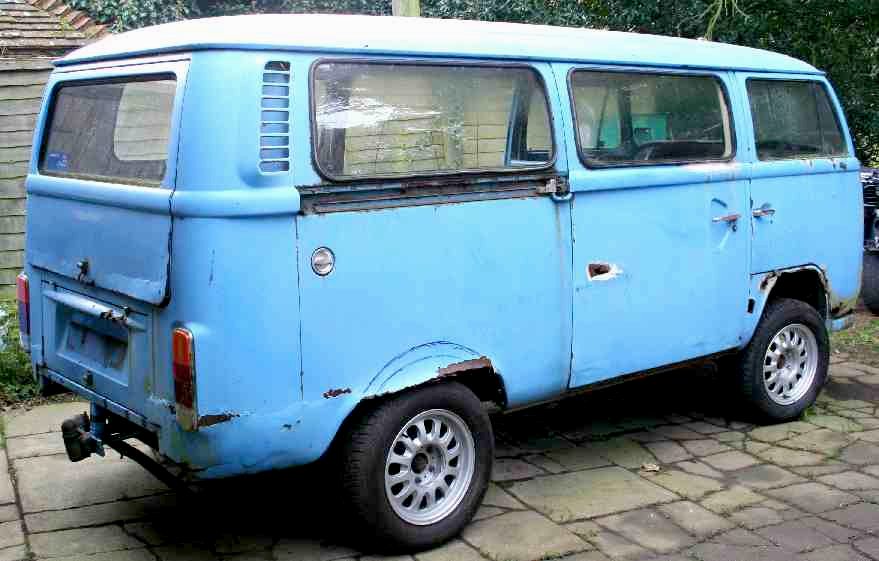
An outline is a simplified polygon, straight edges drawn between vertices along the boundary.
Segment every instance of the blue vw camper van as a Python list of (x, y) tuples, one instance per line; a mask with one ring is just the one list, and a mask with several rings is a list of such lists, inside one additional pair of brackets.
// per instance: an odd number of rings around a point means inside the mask
[(486, 404), (508, 411), (690, 362), (725, 358), (743, 410), (770, 422), (796, 418), (814, 401), (828, 374), (828, 332), (847, 326), (859, 291), (862, 240), (860, 169), (838, 100), (822, 71), (785, 55), (716, 43), (622, 33), (478, 22), (312, 15), (272, 15), (186, 21), (116, 35), (74, 52), (56, 63), (38, 120), (27, 182), (27, 258), (19, 283), (22, 336), (43, 387), (69, 389), (93, 403), (91, 413), (68, 420), (62, 430), (72, 461), (136, 437), (194, 478), (218, 478), (306, 464), (333, 452), (352, 516), (375, 539), (409, 549), (427, 548), (454, 536), (475, 514), (490, 478), (494, 442)]

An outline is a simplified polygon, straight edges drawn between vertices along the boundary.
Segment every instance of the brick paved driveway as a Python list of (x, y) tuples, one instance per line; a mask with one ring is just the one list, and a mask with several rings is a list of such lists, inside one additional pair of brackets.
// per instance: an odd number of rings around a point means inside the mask
[[(459, 539), (438, 550), (416, 555), (417, 561), (526, 561), (559, 557), (571, 561), (600, 561), (609, 559), (792, 560), (820, 561), (879, 560), (879, 370), (838, 356), (832, 367), (833, 376), (816, 407), (803, 421), (766, 427), (747, 425), (729, 404), (722, 386), (710, 370), (679, 371), (494, 419), (498, 440), (495, 481), (478, 516)], [(112, 455), (71, 465), (64, 455), (58, 427), (63, 419), (83, 409), (82, 403), (50, 405), (6, 417), (6, 453), (1, 455), (0, 496), (0, 561), (27, 558), (102, 561), (301, 560), (374, 559), (350, 549), (346, 529), (338, 524), (330, 486), (321, 466), (211, 485), (195, 505), (186, 504), (138, 466)], [(659, 473), (641, 469), (646, 464), (658, 464)]]

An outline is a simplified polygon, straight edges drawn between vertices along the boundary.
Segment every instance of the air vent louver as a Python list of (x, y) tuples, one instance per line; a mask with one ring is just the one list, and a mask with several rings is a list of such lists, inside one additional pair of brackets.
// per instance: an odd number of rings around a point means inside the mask
[(275, 173), (288, 172), (290, 168), (290, 148), (289, 144), (290, 132), (290, 63), (283, 61), (270, 61), (265, 65), (262, 83), (260, 145), (259, 169), (262, 173)]

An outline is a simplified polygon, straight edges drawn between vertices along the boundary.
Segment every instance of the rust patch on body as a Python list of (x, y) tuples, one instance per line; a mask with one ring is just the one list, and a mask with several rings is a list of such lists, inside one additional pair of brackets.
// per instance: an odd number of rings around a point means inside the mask
[(198, 427), (207, 427), (229, 421), (239, 416), (237, 413), (226, 412), (228, 413), (211, 414), (200, 416), (198, 420)]
[(322, 394), (325, 399), (330, 399), (346, 394), (351, 394), (352, 390), (350, 388), (338, 389), (334, 389), (332, 388)]
[(766, 291), (772, 287), (777, 279), (778, 274), (774, 272), (770, 272), (764, 276), (760, 283), (759, 287), (761, 291)]
[(483, 356), (479, 358), (467, 360), (451, 364), (445, 367), (439, 368), (438, 371), (439, 376), (449, 376), (466, 371), (470, 370), (486, 368), (493, 368), (491, 361), (487, 357)]

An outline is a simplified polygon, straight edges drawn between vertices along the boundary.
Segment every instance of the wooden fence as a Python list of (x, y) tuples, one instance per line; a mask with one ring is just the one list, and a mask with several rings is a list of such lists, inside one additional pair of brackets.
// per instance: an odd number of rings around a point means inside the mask
[(33, 130), (44, 87), (52, 67), (49, 58), (0, 58), (0, 296), (10, 296), (14, 294), (15, 278), (23, 264), (25, 221), (25, 197), (24, 182), (31, 151)]

